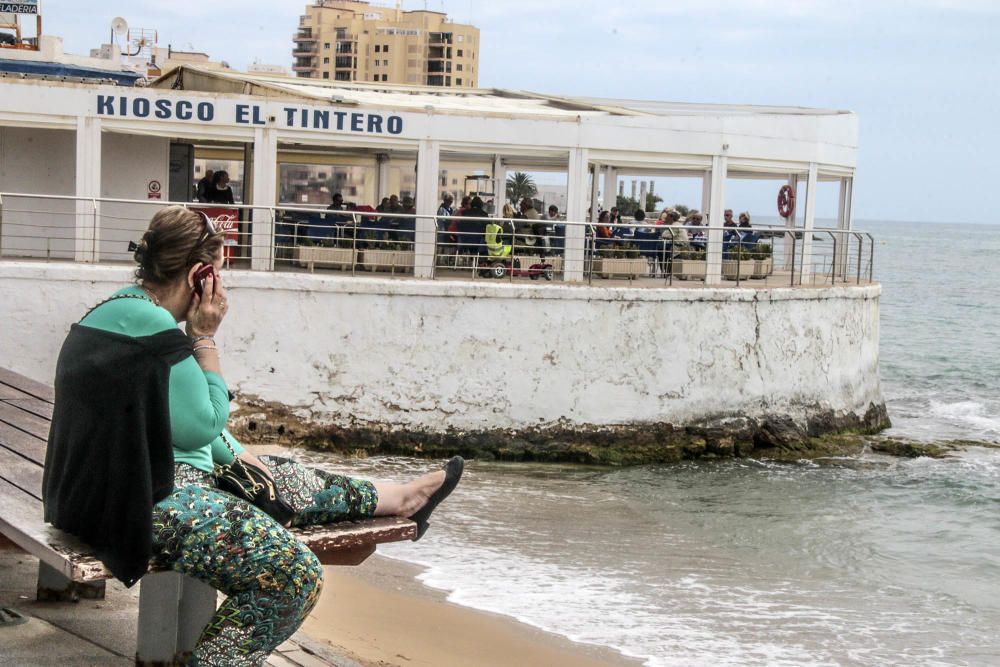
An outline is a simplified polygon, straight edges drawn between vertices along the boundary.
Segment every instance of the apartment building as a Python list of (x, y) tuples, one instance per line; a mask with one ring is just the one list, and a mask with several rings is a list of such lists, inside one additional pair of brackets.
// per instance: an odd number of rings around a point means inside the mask
[(480, 32), (476, 26), (454, 23), (444, 13), (424, 10), (403, 11), (397, 2), (393, 8), (355, 0), (318, 0), (315, 4), (307, 6), (293, 38), (293, 70), (299, 77), (342, 81), (375, 82), (469, 88), (477, 87)]

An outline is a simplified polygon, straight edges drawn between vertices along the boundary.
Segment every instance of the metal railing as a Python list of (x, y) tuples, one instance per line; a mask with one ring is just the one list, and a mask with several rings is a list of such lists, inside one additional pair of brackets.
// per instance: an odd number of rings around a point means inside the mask
[[(813, 286), (868, 283), (874, 279), (874, 238), (860, 231), (757, 226), (751, 229), (668, 226), (633, 222), (607, 227), (590, 223), (559, 220), (425, 215), (298, 206), (219, 205), (178, 202), (182, 206), (206, 210), (219, 227), (226, 227), (225, 260), (231, 267), (279, 271), (330, 271), (355, 275), (422, 276), (443, 280), (569, 281), (638, 287), (706, 284), (750, 287)], [(128, 243), (140, 238), (154, 212), (172, 202), (13, 193), (0, 193), (0, 257), (83, 262), (132, 263)]]

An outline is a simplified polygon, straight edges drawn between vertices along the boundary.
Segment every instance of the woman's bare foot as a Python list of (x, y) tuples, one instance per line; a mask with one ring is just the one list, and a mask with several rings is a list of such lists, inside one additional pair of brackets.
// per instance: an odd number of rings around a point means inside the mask
[(404, 484), (386, 483), (374, 483), (378, 494), (378, 502), (375, 512), (375, 516), (395, 516), (408, 517), (426, 505), (431, 495), (441, 487), (445, 480), (446, 475), (444, 470), (438, 470), (421, 476)]

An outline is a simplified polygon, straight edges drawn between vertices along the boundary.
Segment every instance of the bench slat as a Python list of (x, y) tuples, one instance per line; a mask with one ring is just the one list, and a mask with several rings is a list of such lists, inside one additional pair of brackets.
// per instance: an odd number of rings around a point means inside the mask
[(16, 453), (34, 462), (40, 466), (44, 465), (47, 441), (18, 429), (4, 422), (0, 422), (0, 446)]
[(0, 478), (19, 488), (25, 493), (40, 501), (42, 500), (41, 494), (43, 477), (43, 468), (37, 464), (22, 457), (6, 448), (0, 447)]
[(54, 404), (35, 397), (14, 388), (4, 385), (0, 385), (0, 390), (6, 394), (0, 400), (0, 401), (45, 419), (51, 420), (54, 408)]
[(0, 478), (0, 496), (3, 500), (0, 516), (0, 531), (23, 550), (35, 556), (68, 578), (75, 581), (95, 581), (109, 578), (103, 566), (98, 560), (86, 554), (87, 548), (73, 537), (43, 522), (42, 503)]
[(54, 389), (47, 385), (39, 382), (6, 368), (0, 367), (0, 384), (8, 385), (37, 398), (50, 403), (54, 403)]
[(0, 401), (0, 421), (8, 424), (37, 437), (47, 442), (49, 431), (50, 420), (43, 418), (4, 402)]

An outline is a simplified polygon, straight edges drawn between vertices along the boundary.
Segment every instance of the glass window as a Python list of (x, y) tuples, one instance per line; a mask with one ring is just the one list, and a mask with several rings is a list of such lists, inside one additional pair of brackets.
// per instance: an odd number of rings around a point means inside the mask
[(375, 45), (374, 49), (376, 53), (379, 53), (380, 51), (380, 45)]
[(386, 76), (388, 75), (384, 74), (382, 76), (382, 80), (383, 82), (387, 82), (388, 77)]
[[(243, 199), (243, 160), (227, 160), (199, 158), (196, 151), (194, 164), (195, 164), (195, 174), (203, 174), (206, 169), (211, 169), (216, 172), (223, 170), (229, 174), (230, 178), (230, 186), (233, 192), (234, 199), (236, 203), (242, 203)], [(194, 183), (195, 190), (197, 187), (197, 180)]]
[(389, 51), (389, 45), (387, 44), (385, 45), (383, 45), (383, 51), (384, 53), (388, 53)]
[(323, 78), (325, 79), (329, 79), (329, 72), (324, 71), (323, 74)]
[(370, 199), (374, 196), (374, 169), (360, 166), (337, 166), (306, 164), (291, 164), (281, 163), (279, 167), (279, 203), (304, 203), (326, 207), (332, 202), (332, 195), (339, 191), (347, 202), (362, 205), (371, 203)]
[(456, 85), (461, 86), (463, 82), (464, 81), (460, 78), (457, 78), (456, 81)]
[(457, 52), (457, 57), (463, 57), (463, 49), (458, 49)]

